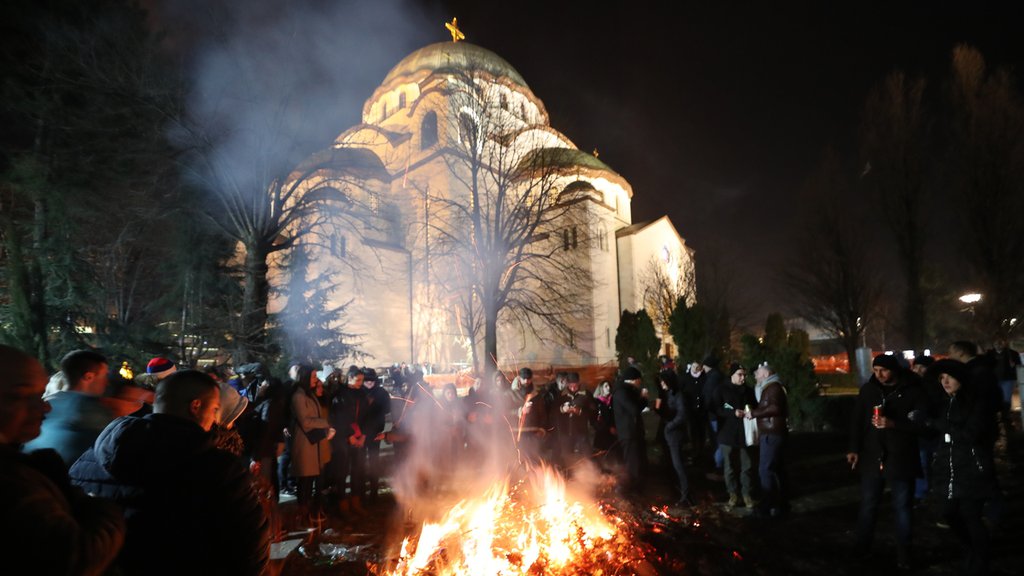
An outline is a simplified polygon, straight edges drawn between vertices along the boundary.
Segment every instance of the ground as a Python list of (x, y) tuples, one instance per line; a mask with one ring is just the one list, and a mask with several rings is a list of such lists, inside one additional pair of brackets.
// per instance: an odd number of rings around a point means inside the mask
[[(792, 434), (788, 471), (792, 487), (792, 515), (785, 520), (754, 520), (741, 508), (729, 511), (721, 504), (726, 495), (721, 481), (709, 479), (710, 468), (696, 464), (688, 468), (695, 508), (684, 510), (665, 506), (675, 499), (668, 484), (669, 470), (660, 460), (660, 451), (652, 447), (648, 490), (639, 497), (626, 502), (609, 491), (602, 499), (636, 522), (636, 537), (649, 550), (647, 566), (621, 567), (620, 573), (647, 573), (699, 575), (847, 575), (896, 573), (892, 518), (886, 503), (881, 510), (873, 555), (862, 559), (850, 556), (859, 495), (858, 476), (846, 467), (844, 438), (829, 433)], [(366, 561), (379, 559), (382, 542), (414, 527), (397, 513), (393, 501), (385, 498), (364, 517), (344, 522), (329, 517), (326, 525), (332, 530), (324, 540), (371, 546), (350, 553), (353, 562), (322, 562), (319, 568), (296, 551), (276, 565), (284, 574), (366, 574)], [(1000, 442), (998, 457), (1000, 478), (1008, 507), (1000, 523), (993, 525), (992, 574), (1017, 575), (1024, 564), (1024, 548), (1018, 545), (1024, 535), (1023, 487), (1019, 482), (1024, 434), (1018, 433)], [(914, 510), (914, 574), (935, 575), (958, 574), (960, 548), (948, 529), (939, 528), (933, 506), (924, 503)]]

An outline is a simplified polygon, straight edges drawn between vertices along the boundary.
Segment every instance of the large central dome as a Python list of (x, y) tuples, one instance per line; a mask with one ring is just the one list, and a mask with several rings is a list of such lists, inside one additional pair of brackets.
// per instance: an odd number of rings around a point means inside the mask
[(482, 47), (464, 42), (441, 42), (426, 46), (413, 52), (397, 64), (387, 75), (381, 85), (388, 86), (394, 81), (411, 77), (422, 71), (430, 73), (447, 69), (479, 69), (497, 78), (505, 78), (514, 83), (525, 88), (529, 88), (522, 76), (505, 60), (496, 54)]

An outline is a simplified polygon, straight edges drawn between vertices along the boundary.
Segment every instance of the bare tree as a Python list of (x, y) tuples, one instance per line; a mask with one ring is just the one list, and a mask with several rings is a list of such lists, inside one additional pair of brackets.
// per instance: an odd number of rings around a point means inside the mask
[(668, 338), (671, 315), (677, 305), (692, 306), (696, 301), (696, 275), (693, 261), (688, 251), (683, 254), (673, 255), (668, 263), (656, 257), (652, 257), (641, 271), (639, 277), (643, 295), (643, 309), (647, 311), (658, 330), (663, 341)]
[(593, 284), (587, 257), (589, 209), (585, 202), (595, 190), (581, 183), (573, 184), (575, 166), (569, 161), (577, 150), (550, 146), (551, 133), (536, 125), (531, 111), (508, 106), (497, 83), (481, 68), (471, 65), (452, 71), (443, 89), (447, 106), (444, 128), (450, 136), (445, 158), (450, 186), (445, 190), (431, 189), (429, 229), (432, 256), (439, 264), (433, 267), (433, 281), (445, 290), (475, 344), (482, 338), (485, 371), (496, 370), (499, 324), (515, 324), (543, 339), (573, 346), (578, 335), (576, 319), (592, 313), (588, 295)]
[(340, 116), (336, 105), (327, 106), (333, 99), (337, 72), (324, 70), (324, 55), (307, 44), (294, 42), (294, 35), (301, 34), (309, 22), (282, 5), (273, 25), (262, 23), (242, 32), (235, 31), (233, 18), (246, 14), (217, 14), (211, 6), (210, 48), (196, 64), (199, 71), (189, 99), (189, 109), (178, 130), (179, 143), (185, 148), (184, 165), (193, 182), (209, 195), (208, 215), (224, 234), (242, 248), (236, 256), (242, 289), (234, 340), (237, 363), (266, 358), (272, 351), (268, 337), (269, 268), (273, 259), (304, 241), (315, 242), (314, 232), (332, 220), (353, 213), (362, 195), (353, 192), (363, 188), (362, 157), (357, 151), (331, 147)]
[(828, 156), (818, 172), (808, 180), (805, 186), (812, 197), (821, 199), (807, 220), (793, 257), (783, 271), (782, 281), (795, 295), (794, 309), (802, 316), (841, 342), (852, 366), (856, 365), (856, 350), (862, 339), (866, 325), (875, 318), (880, 302), (881, 288), (880, 279), (869, 261), (866, 244), (851, 223), (860, 219), (849, 218), (856, 208), (842, 204), (849, 196), (838, 165), (834, 157)]
[(926, 186), (929, 137), (929, 116), (923, 102), (926, 84), (924, 78), (912, 78), (901, 72), (893, 72), (867, 98), (861, 130), (862, 155), (865, 162), (864, 181), (874, 189), (884, 220), (893, 236), (906, 289), (904, 305), (903, 332), (911, 347), (918, 350), (924, 347), (926, 320), (925, 293), (923, 281), (926, 241)]
[(1014, 327), (1013, 318), (1019, 318), (1024, 300), (1024, 268), (1020, 264), (1020, 256), (1024, 248), (1024, 225), (1020, 216), (1024, 210), (1024, 104), (1008, 70), (987, 70), (983, 56), (975, 49), (962, 45), (953, 50), (952, 85), (955, 181), (958, 189), (957, 206), (966, 225), (964, 246), (970, 265), (980, 280), (984, 299), (976, 311), (990, 334), (1000, 332), (1004, 334)]

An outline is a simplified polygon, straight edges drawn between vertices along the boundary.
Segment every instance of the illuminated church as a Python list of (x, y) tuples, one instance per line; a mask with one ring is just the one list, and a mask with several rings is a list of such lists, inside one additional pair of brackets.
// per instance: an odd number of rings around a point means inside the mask
[[(445, 242), (461, 221), (441, 216), (445, 205), (450, 215), (454, 201), (472, 207), (474, 196), (466, 192), (474, 176), (466, 157), (476, 151), (489, 155), (478, 164), (491, 171), (507, 157), (543, 159), (548, 172), (530, 177), (546, 179), (529, 194), (574, 194), (573, 219), (547, 222), (530, 239), (543, 253), (572, 258), (576, 270), (589, 279), (586, 292), (576, 296), (569, 338), (505, 312), (498, 319), (498, 365), (573, 366), (604, 364), (615, 360), (615, 336), (621, 311), (642, 309), (648, 279), (655, 269), (674, 283), (692, 282), (693, 254), (667, 217), (634, 224), (631, 215), (632, 188), (627, 180), (593, 155), (578, 149), (569, 138), (550, 126), (546, 108), (515, 69), (495, 53), (467, 42), (443, 42), (422, 47), (395, 65), (363, 106), (361, 123), (340, 133), (331, 148), (310, 159), (304, 187), (308, 194), (326, 186), (342, 191), (353, 203), (345, 218), (325, 218), (316, 242), (308, 242), (312, 275), (326, 273), (339, 281), (330, 298), (337, 304), (348, 303), (344, 331), (358, 335), (358, 348), (374, 358), (366, 363), (379, 366), (396, 362), (427, 362), (444, 367), (472, 366), (474, 346), (479, 359), (484, 334), (467, 329), (466, 312), (457, 306), (459, 296), (446, 281), (462, 275)], [(500, 129), (483, 129), (482, 109), (491, 110), (501, 123)], [(517, 160), (516, 185), (522, 185), (525, 160)], [(284, 277), (279, 268), (270, 274), (278, 286)], [(476, 99), (470, 104), (460, 100), (468, 94)]]

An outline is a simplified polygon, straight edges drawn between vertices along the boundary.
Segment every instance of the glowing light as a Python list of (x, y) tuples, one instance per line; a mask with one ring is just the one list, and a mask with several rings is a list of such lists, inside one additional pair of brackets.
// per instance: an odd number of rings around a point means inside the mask
[(642, 553), (620, 529), (624, 523), (620, 518), (602, 512), (598, 506), (575, 499), (566, 492), (565, 481), (556, 471), (540, 467), (527, 479), (512, 486), (506, 481), (495, 483), (479, 498), (461, 501), (451, 508), (439, 522), (423, 524), (418, 536), (403, 540), (398, 562), (391, 574), (411, 575), (426, 573), (441, 575), (512, 574), (552, 574), (607, 573), (607, 567), (601, 564), (614, 562), (617, 566), (642, 559)]
[(134, 375), (132, 370), (129, 366), (127, 361), (124, 361), (121, 366), (119, 370), (119, 375), (123, 378), (127, 380), (132, 380)]
[(971, 304), (976, 303), (982, 300), (982, 295), (979, 293), (968, 293), (959, 297), (960, 301), (966, 304)]

